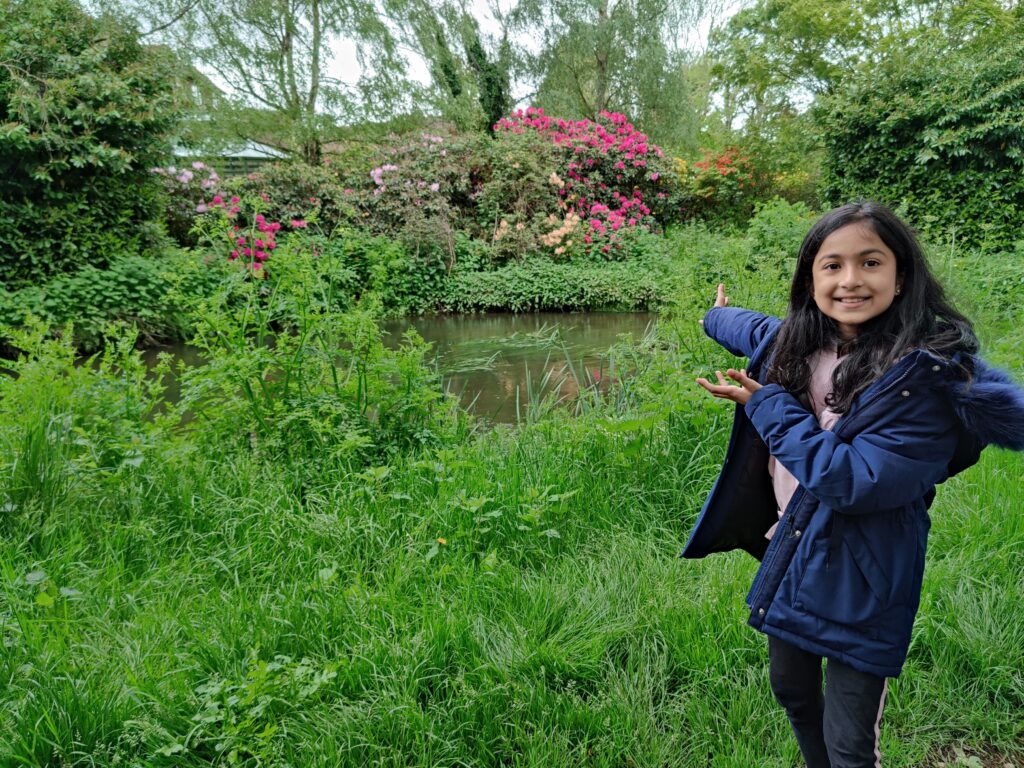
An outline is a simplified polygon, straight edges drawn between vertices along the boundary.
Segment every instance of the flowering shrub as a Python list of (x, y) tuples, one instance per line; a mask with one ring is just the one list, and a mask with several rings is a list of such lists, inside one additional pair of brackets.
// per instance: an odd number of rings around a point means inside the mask
[(685, 213), (688, 218), (695, 218), (723, 223), (738, 223), (746, 221), (753, 214), (756, 202), (765, 198), (765, 191), (769, 185), (769, 179), (752, 156), (734, 146), (717, 151), (705, 151), (703, 158), (689, 166), (683, 184), (688, 201)]
[(560, 209), (548, 223), (555, 225), (540, 241), (557, 251), (572, 238), (578, 250), (610, 258), (621, 252), (623, 231), (636, 227), (652, 229), (673, 218), (668, 190), (673, 173), (662, 151), (620, 113), (602, 112), (597, 121), (560, 119), (546, 115), (541, 108), (530, 107), (503, 118), (494, 126), (496, 136), (505, 135), (516, 137), (534, 134), (543, 138), (556, 148), (556, 169), (547, 179), (556, 186)]
[(215, 170), (200, 161), (195, 161), (188, 166), (180, 168), (173, 166), (152, 168), (152, 172), (161, 180), (166, 201), (165, 206), (165, 219), (168, 232), (179, 245), (188, 247), (196, 245), (195, 237), (191, 232), (197, 216), (208, 211), (207, 201), (219, 192), (221, 181)]
[(341, 177), (345, 196), (355, 208), (358, 225), (374, 235), (381, 235), (397, 239), (420, 265), (414, 265), (414, 272), (420, 271), (420, 266), (441, 264), (449, 271), (455, 260), (455, 233), (467, 224), (467, 213), (473, 210), (475, 200), (473, 178), (478, 175), (480, 142), (487, 141), (485, 137), (456, 138), (423, 132), (413, 137), (397, 137), (382, 145), (374, 156), (371, 167), (354, 165)]
[(244, 199), (261, 198), (262, 212), (270, 219), (280, 221), (302, 220), (316, 222), (322, 231), (330, 234), (337, 226), (354, 224), (355, 212), (351, 203), (351, 190), (346, 191), (339, 182), (337, 173), (328, 166), (312, 167), (304, 163), (275, 163), (265, 167), (258, 172), (231, 179), (226, 186), (227, 193)]

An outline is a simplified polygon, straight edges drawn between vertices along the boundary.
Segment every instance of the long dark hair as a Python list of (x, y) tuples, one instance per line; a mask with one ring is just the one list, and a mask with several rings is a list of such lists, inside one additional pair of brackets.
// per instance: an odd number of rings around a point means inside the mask
[[(930, 272), (922, 249), (912, 229), (883, 204), (861, 200), (830, 211), (814, 224), (801, 245), (791, 287), (788, 314), (776, 338), (766, 381), (780, 384), (806, 402), (811, 375), (809, 360), (814, 353), (826, 347), (836, 347), (843, 358), (832, 375), (832, 393), (826, 402), (837, 413), (845, 413), (859, 394), (912, 348), (920, 348), (947, 359), (957, 352), (975, 353), (979, 346), (971, 323), (951, 305), (941, 285)], [(870, 228), (896, 256), (900, 292), (884, 312), (859, 326), (859, 334), (853, 339), (845, 340), (841, 337), (836, 322), (818, 309), (812, 294), (812, 266), (824, 240), (835, 231), (850, 224), (861, 224)], [(960, 367), (964, 378), (972, 375), (967, 364)]]

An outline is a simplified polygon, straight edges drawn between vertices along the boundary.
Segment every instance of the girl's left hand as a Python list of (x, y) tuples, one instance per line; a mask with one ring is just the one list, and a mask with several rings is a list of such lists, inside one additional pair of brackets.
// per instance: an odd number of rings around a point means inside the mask
[(714, 385), (704, 378), (697, 378), (696, 382), (715, 397), (730, 400), (740, 405), (745, 405), (751, 397), (762, 385), (748, 376), (745, 369), (739, 370), (729, 368), (726, 372), (729, 378), (737, 382), (740, 386), (734, 386), (726, 380), (721, 371), (716, 371), (718, 385)]

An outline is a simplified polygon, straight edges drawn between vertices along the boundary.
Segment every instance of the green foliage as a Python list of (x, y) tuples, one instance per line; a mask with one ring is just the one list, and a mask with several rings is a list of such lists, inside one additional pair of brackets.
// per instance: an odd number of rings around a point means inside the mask
[(3, 364), (9, 372), (0, 377), (0, 497), (6, 498), (0, 526), (17, 515), (41, 525), (60, 511), (69, 491), (88, 474), (117, 475), (139, 466), (159, 429), (159, 419), (153, 420), (163, 392), (159, 376), (152, 378), (134, 349), (135, 331), (109, 332), (103, 353), (80, 365), (71, 330), (55, 338), (46, 323), (31, 319), (22, 330), (4, 329), (9, 342), (19, 355)]
[(156, 185), (148, 171), (167, 151), (167, 134), (173, 126), (169, 61), (157, 52), (144, 50), (131, 29), (110, 20), (90, 18), (73, 0), (12, 0), (5, 8), (6, 21), (0, 40), (0, 266), (7, 286), (17, 286), (88, 264), (100, 269), (120, 253), (142, 253), (156, 241), (156, 227), (149, 225), (159, 211)]
[(229, 193), (247, 199), (262, 197), (264, 205), (260, 208), (267, 218), (287, 223), (292, 220), (304, 220), (316, 222), (324, 233), (332, 233), (339, 225), (351, 223), (354, 216), (354, 211), (345, 192), (340, 185), (337, 173), (331, 168), (329, 160), (324, 166), (314, 166), (304, 163), (276, 163), (263, 167), (260, 171), (243, 176), (230, 179), (225, 186)]
[(335, 256), (350, 270), (354, 278), (350, 286), (350, 295), (354, 297), (371, 294), (379, 301), (383, 310), (390, 315), (399, 315), (426, 311), (435, 307), (447, 276), (445, 264), (434, 250), (417, 251), (386, 237), (353, 230), (322, 242), (321, 253)]
[(433, 445), (457, 427), (434, 375), (425, 365), (428, 345), (411, 333), (396, 351), (387, 350), (382, 343), (377, 310), (370, 301), (345, 311), (350, 298), (343, 290), (351, 274), (345, 262), (353, 255), (332, 248), (321, 252), (301, 235), (288, 235), (258, 273), (241, 259), (228, 263), (225, 281), (213, 295), (190, 302), (195, 334), (191, 342), (208, 362), (201, 367), (187, 370), (182, 377), (179, 414), (194, 413), (192, 439), (201, 444), (228, 445), (269, 459), (300, 463), (312, 473), (325, 466), (356, 466), (416, 447)]
[(75, 342), (85, 349), (95, 349), (103, 339), (105, 326), (111, 322), (133, 323), (148, 341), (178, 338), (186, 332), (188, 321), (172, 297), (172, 291), (186, 290), (197, 297), (211, 293), (219, 277), (204, 264), (201, 269), (191, 269), (197, 258), (175, 250), (169, 250), (159, 259), (146, 256), (129, 255), (113, 258), (104, 270), (88, 264), (73, 272), (55, 276), (42, 284), (9, 291), (0, 289), (0, 325), (16, 327), (35, 317), (57, 327), (73, 322)]
[(910, 219), (927, 233), (955, 230), (957, 240), (988, 247), (1012, 244), (1024, 225), (1024, 101), (1024, 40), (1016, 33), (987, 48), (970, 47), (936, 53), (924, 43), (861, 71), (821, 103), (818, 116), (826, 149), (824, 165), (824, 195), (831, 204), (863, 196), (902, 205)]
[[(355, 437), (335, 419), (347, 399), (331, 396), (329, 360), (346, 388), (363, 362), (367, 382), (412, 403), (400, 376), (377, 380), (391, 352), (378, 349), (368, 313), (330, 311), (329, 279), (283, 235), (261, 281), (242, 270), (230, 271), (230, 322), (213, 322), (213, 369), (194, 381), (192, 421), (159, 415), (159, 378), (146, 377), (128, 334), (92, 365), (76, 365), (74, 348), (37, 328), (14, 375), (0, 378), (0, 639), (0, 763), (13, 765), (402, 767), (449, 765), (594, 766), (793, 766), (800, 758), (788, 724), (771, 695), (763, 637), (747, 628), (743, 597), (758, 565), (741, 554), (681, 562), (676, 556), (717, 473), (728, 438), (732, 410), (696, 388), (693, 378), (733, 361), (705, 338), (696, 321), (724, 277), (734, 304), (776, 312), (781, 270), (766, 270), (759, 254), (787, 253), (806, 211), (779, 203), (764, 208), (746, 233), (726, 234), (699, 223), (669, 233), (685, 298), (646, 340), (623, 348), (607, 409), (598, 402), (574, 419), (559, 411), (514, 429), (443, 431), (412, 450), (381, 450), (367, 463), (338, 447)], [(893, 766), (1021, 762), (1024, 568), (1019, 552), (1021, 455), (987, 450), (978, 466), (942, 485), (935, 500), (927, 576), (908, 662), (887, 703), (881, 750)], [(962, 283), (980, 307), (1010, 273), (999, 261), (961, 254), (949, 266), (992, 281)], [(251, 307), (245, 331), (258, 335), (265, 307), (277, 307), (264, 366), (242, 376), (259, 348), (238, 329)], [(307, 343), (339, 327), (340, 348), (328, 343), (317, 357)], [(267, 431), (242, 413), (255, 407), (281, 418)], [(998, 363), (1020, 367), (1018, 345), (1004, 344)], [(310, 438), (319, 417), (322, 443)], [(260, 394), (251, 405), (245, 384)], [(436, 380), (419, 379), (434, 394)]]
[(626, 262), (596, 262), (586, 261), (561, 263), (543, 259), (532, 259), (484, 272), (455, 270), (446, 284), (441, 302), (446, 309), (453, 311), (536, 311), (547, 310), (578, 311), (592, 309), (638, 310), (656, 307), (666, 302), (673, 291), (673, 279), (670, 262), (660, 253), (660, 257), (639, 258)]

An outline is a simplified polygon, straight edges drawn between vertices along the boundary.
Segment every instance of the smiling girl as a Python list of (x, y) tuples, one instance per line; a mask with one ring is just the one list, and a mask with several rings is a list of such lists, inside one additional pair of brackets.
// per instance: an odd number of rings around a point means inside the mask
[(768, 635), (770, 683), (776, 698), (786, 711), (808, 768), (856, 768), (881, 765), (879, 736), (888, 678), (901, 674), (920, 597), (931, 504), (938, 484), (976, 462), (983, 447), (992, 443), (1024, 451), (1024, 392), (975, 356), (979, 345), (970, 322), (951, 306), (931, 272), (913, 232), (885, 206), (862, 201), (826, 213), (811, 229), (800, 248), (785, 320), (729, 306), (723, 284), (703, 321), (705, 332), (732, 353), (749, 358), (748, 369), (716, 372), (717, 384), (702, 378), (696, 381), (712, 395), (738, 404), (725, 462), (682, 555), (693, 558), (741, 548), (763, 561), (747, 597), (751, 625)]

